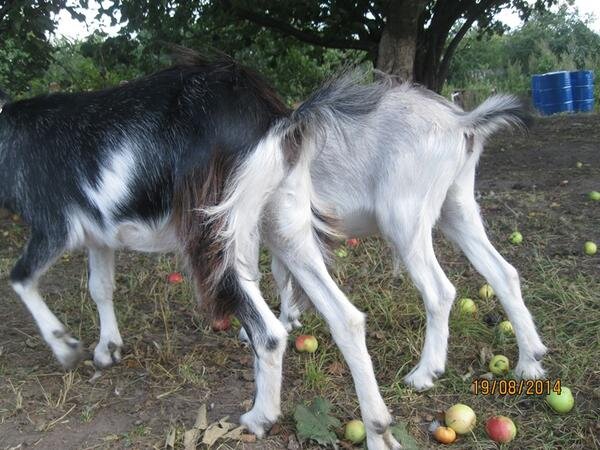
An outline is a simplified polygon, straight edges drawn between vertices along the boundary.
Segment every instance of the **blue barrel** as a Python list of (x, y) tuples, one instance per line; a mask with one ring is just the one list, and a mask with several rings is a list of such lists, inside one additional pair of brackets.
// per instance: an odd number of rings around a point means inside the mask
[(585, 70), (581, 70), (579, 71), (574, 71), (570, 72), (570, 76), (573, 94), (573, 103), (575, 111), (584, 112), (592, 112), (594, 108), (594, 75), (593, 71)]
[(561, 112), (573, 112), (574, 110), (570, 73), (565, 71), (534, 75), (532, 78), (532, 94), (535, 107), (544, 115), (549, 115)]

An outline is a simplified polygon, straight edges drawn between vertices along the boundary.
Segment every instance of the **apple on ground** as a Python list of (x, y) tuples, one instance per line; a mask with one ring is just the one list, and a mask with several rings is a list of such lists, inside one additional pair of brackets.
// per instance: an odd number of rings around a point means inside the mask
[(495, 294), (493, 288), (488, 284), (483, 284), (479, 290), (479, 296), (483, 299), (488, 300), (494, 297)]
[(359, 240), (356, 238), (351, 238), (346, 241), (346, 245), (350, 248), (356, 248), (359, 244)]
[(517, 245), (522, 243), (523, 239), (523, 238), (522, 234), (518, 231), (514, 231), (509, 237), (509, 241), (513, 244)]
[(596, 254), (597, 250), (597, 246), (594, 242), (590, 241), (586, 241), (584, 245), (584, 252), (588, 255), (592, 256), (592, 255)]
[(476, 416), (473, 410), (468, 406), (460, 403), (452, 406), (445, 413), (445, 421), (446, 425), (454, 430), (458, 434), (468, 434), (475, 427), (476, 421)]
[(510, 366), (509, 361), (507, 357), (503, 355), (494, 355), (491, 359), (489, 365), (489, 369), (493, 374), (498, 376), (507, 374), (510, 370)]
[(301, 352), (313, 353), (317, 350), (318, 346), (318, 342), (315, 336), (309, 335), (301, 335), (296, 338), (295, 342), (295, 346), (298, 351)]
[(360, 420), (352, 420), (347, 423), (345, 427), (344, 438), (354, 444), (358, 444), (364, 441), (366, 437), (366, 431), (364, 423)]
[(451, 427), (438, 426), (433, 433), (434, 438), (439, 442), (443, 444), (449, 444), (455, 441), (457, 436), (455, 431)]
[(516, 437), (517, 431), (515, 424), (510, 418), (503, 416), (492, 416), (487, 420), (485, 428), (488, 435), (493, 441), (500, 443), (507, 443), (511, 441)]
[(465, 315), (475, 315), (477, 312), (477, 306), (473, 300), (469, 298), (461, 298), (459, 301), (459, 308), (461, 313)]
[(576, 166), (577, 168), (581, 168), (583, 167), (583, 163), (579, 161), (576, 162)]
[(211, 327), (212, 325), (212, 330), (216, 332), (227, 331), (231, 326), (231, 321), (228, 315), (223, 317), (214, 319), (212, 322)]
[(498, 328), (502, 334), (506, 335), (514, 335), (514, 330), (512, 325), (510, 321), (506, 320), (504, 320), (498, 324)]
[(170, 284), (178, 284), (182, 282), (183, 282), (183, 277), (181, 273), (177, 272), (173, 272), (168, 275), (167, 280)]
[(546, 396), (546, 401), (552, 408), (555, 411), (562, 414), (568, 413), (573, 408), (575, 400), (570, 389), (566, 387), (561, 386), (560, 395), (553, 390), (550, 394)]
[(592, 191), (588, 193), (588, 198), (593, 201), (600, 201), (600, 192), (596, 191)]

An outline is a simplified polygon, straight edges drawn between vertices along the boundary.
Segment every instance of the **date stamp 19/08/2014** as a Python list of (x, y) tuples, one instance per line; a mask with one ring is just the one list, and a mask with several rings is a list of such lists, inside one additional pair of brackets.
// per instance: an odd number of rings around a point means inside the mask
[(511, 379), (494, 379), (490, 380), (482, 378), (477, 378), (472, 381), (471, 388), (471, 392), (475, 395), (537, 395), (547, 395), (553, 392), (560, 395), (561, 391), (561, 380), (535, 380), (523, 379), (519, 380)]

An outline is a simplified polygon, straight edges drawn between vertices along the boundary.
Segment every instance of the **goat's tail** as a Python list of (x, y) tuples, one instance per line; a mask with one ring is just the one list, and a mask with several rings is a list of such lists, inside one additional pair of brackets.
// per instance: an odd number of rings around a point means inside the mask
[(461, 114), (460, 121), (468, 135), (473, 135), (485, 140), (497, 131), (506, 127), (515, 127), (526, 129), (530, 126), (532, 119), (530, 115), (526, 112), (521, 103), (515, 96), (509, 95), (494, 95), (485, 100), (482, 104), (472, 111)]
[[(200, 216), (180, 229), (180, 234), (189, 247), (186, 253), (198, 259), (192, 266), (202, 268), (197, 278), (200, 295), (207, 301), (214, 315), (223, 315), (235, 311), (236, 306), (229, 303), (226, 298), (220, 298), (222, 281), (232, 270), (244, 279), (258, 280), (256, 255), (258, 250), (260, 224), (264, 209), (270, 198), (287, 176), (293, 173), (302, 177), (310, 186), (310, 163), (316, 154), (320, 141), (332, 130), (341, 130), (343, 122), (360, 121), (366, 115), (375, 110), (388, 87), (385, 83), (360, 84), (363, 74), (357, 71), (348, 71), (328, 81), (293, 112), (275, 123), (254, 150), (232, 168), (222, 170), (216, 162), (210, 165), (214, 173), (204, 174), (206, 182), (202, 192), (191, 197), (209, 199), (213, 192), (223, 192), (220, 196), (204, 203), (204, 207), (196, 210)], [(331, 214), (321, 206), (311, 191), (310, 215), (316, 236), (322, 241), (333, 235)], [(192, 241), (186, 236), (193, 236)]]

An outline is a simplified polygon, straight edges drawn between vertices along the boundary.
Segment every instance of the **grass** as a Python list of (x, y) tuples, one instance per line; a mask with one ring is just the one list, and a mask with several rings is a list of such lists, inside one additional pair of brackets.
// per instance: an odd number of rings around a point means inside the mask
[[(485, 281), (470, 267), (460, 253), (437, 236), (435, 252), (459, 295), (474, 298), (480, 311), (476, 317), (464, 317), (455, 310), (451, 312), (448, 368), (432, 390), (420, 394), (405, 386), (401, 380), (418, 361), (424, 336), (425, 317), (420, 296), (404, 272), (393, 276), (392, 254), (380, 239), (365, 240), (345, 258), (337, 258), (331, 272), (351, 300), (368, 315), (367, 342), (383, 396), (394, 415), (423, 448), (437, 448), (426, 428), (448, 406), (458, 402), (469, 404), (477, 414), (479, 423), (472, 436), (462, 437), (453, 449), (498, 449), (485, 435), (482, 424), (489, 415), (504, 414), (516, 420), (518, 437), (507, 449), (599, 449), (598, 410), (600, 403), (600, 300), (599, 257), (584, 257), (580, 250), (583, 240), (600, 240), (597, 228), (600, 218), (598, 205), (589, 205), (579, 191), (555, 188), (520, 191), (496, 188), (484, 190), (480, 201), (491, 239), (502, 254), (520, 270), (524, 298), (550, 351), (544, 361), (550, 379), (559, 379), (575, 393), (576, 405), (571, 414), (555, 415), (539, 396), (475, 396), (470, 392), (471, 379), (487, 372), (487, 354), (505, 354), (514, 366), (517, 358), (516, 339), (502, 337), (484, 319), (492, 313), (504, 317), (497, 299), (479, 300), (476, 292)], [(250, 406), (253, 392), (251, 352), (237, 341), (238, 324), (226, 333), (213, 333), (195, 302), (189, 282), (171, 286), (165, 282), (168, 273), (181, 268), (173, 255), (142, 255), (120, 252), (114, 303), (125, 344), (123, 363), (92, 381), (94, 370), (87, 364), (68, 374), (59, 370), (23, 308), (7, 286), (1, 292), (6, 298), (0, 308), (0, 349), (0, 449), (40, 442), (36, 448), (164, 448), (168, 437), (177, 449), (183, 448), (183, 432), (190, 427), (200, 404), (207, 403), (211, 422), (231, 414), (231, 420)], [(244, 448), (287, 448), (287, 438), (296, 431), (292, 414), (296, 405), (322, 395), (334, 405), (333, 413), (343, 422), (360, 415), (350, 375), (322, 320), (311, 311), (302, 317), (303, 328), (294, 332), (285, 359), (281, 431), (266, 440)], [(45, 278), (42, 289), (50, 307), (91, 350), (98, 338), (98, 317), (86, 289), (85, 257), (77, 251), (60, 260)], [(0, 276), (3, 285), (27, 233), (23, 225), (10, 219), (3, 222), (0, 231)], [(299, 334), (314, 334), (320, 342), (316, 354), (299, 354), (293, 350), (292, 339)], [(261, 256), (263, 293), (274, 308), (278, 308), (267, 254)], [(521, 247), (509, 244), (505, 238), (516, 228), (526, 237)], [(598, 169), (583, 168), (589, 180), (598, 180)], [(220, 443), (215, 448), (242, 448), (241, 443)]]

